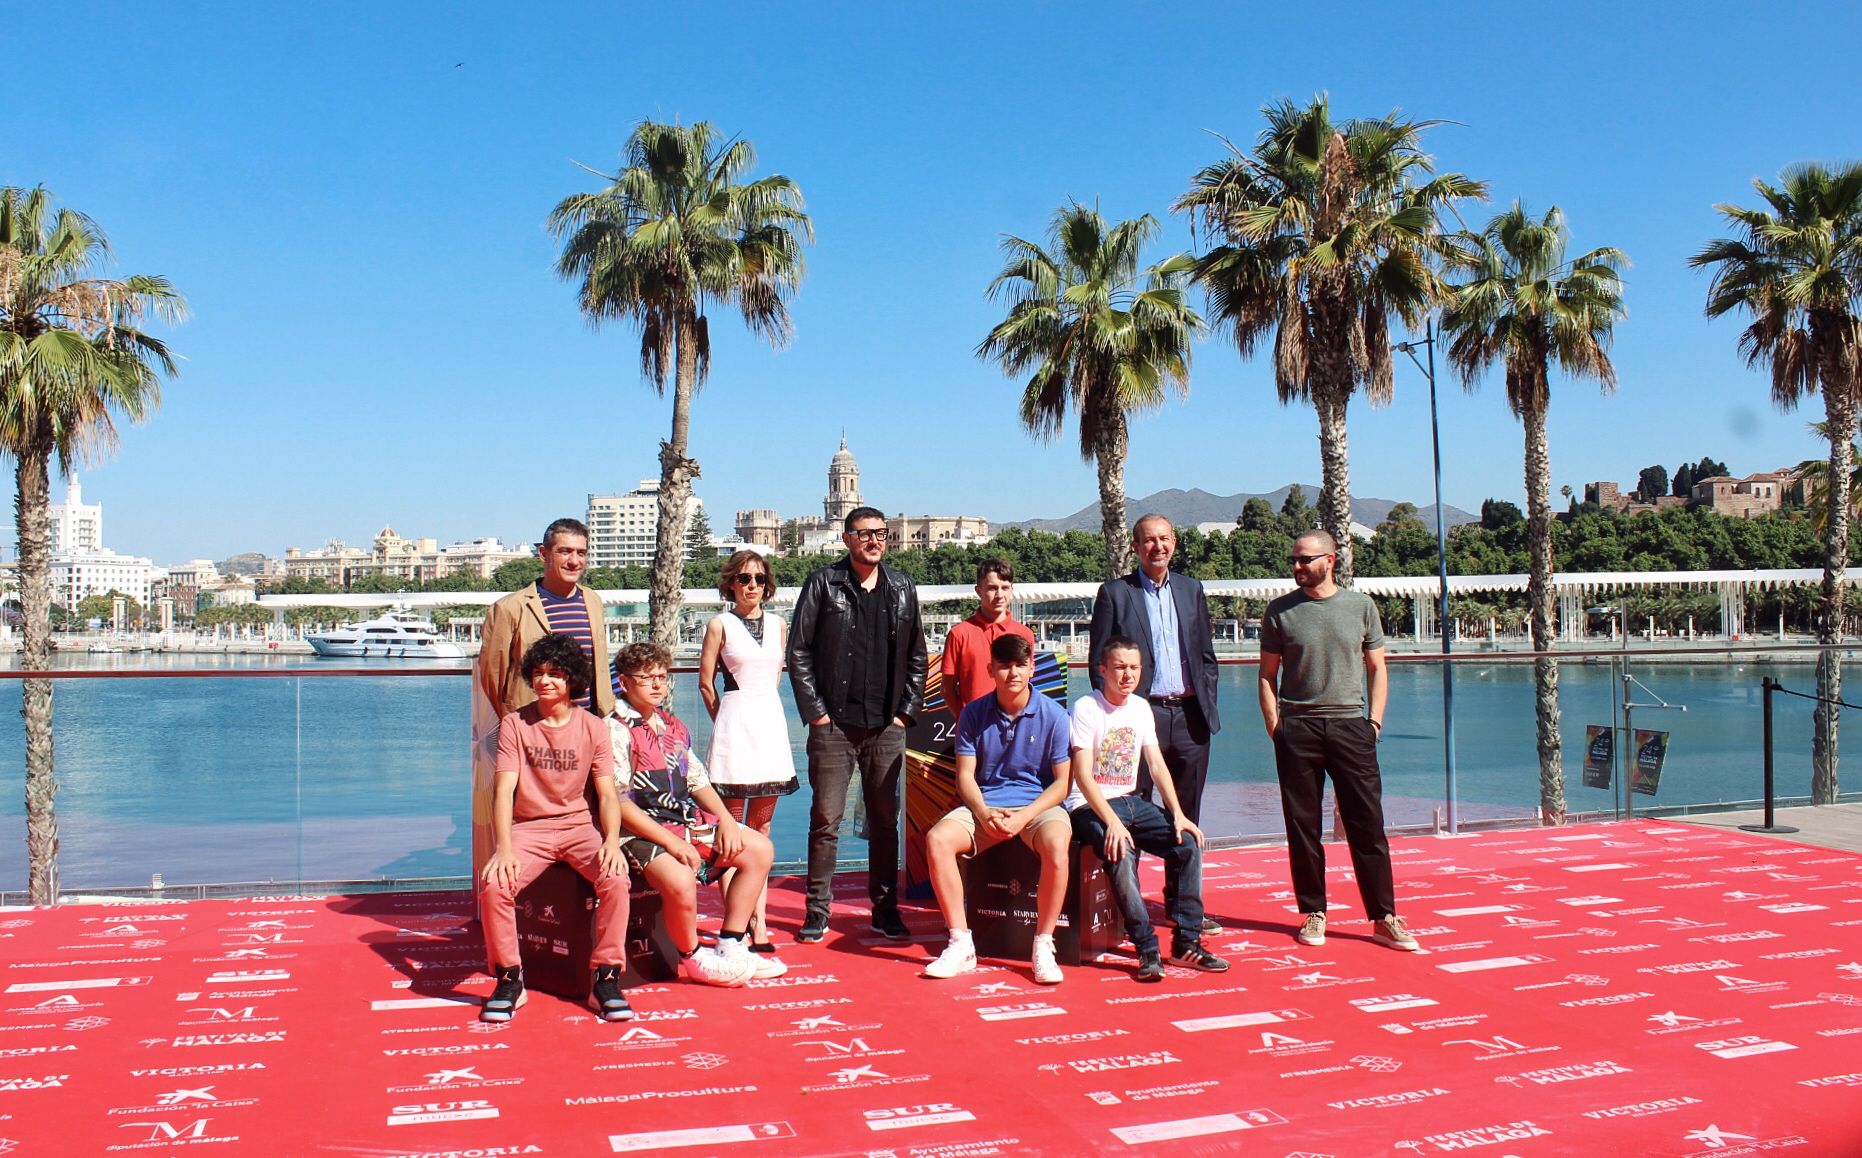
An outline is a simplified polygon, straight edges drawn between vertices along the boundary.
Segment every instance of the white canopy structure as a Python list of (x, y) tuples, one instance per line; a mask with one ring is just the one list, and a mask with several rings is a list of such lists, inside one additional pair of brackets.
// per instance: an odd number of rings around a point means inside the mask
[[(1720, 598), (1722, 631), (1729, 635), (1746, 635), (1745, 600), (1749, 592), (1821, 584), (1821, 569), (1559, 573), (1552, 580), (1559, 599), (1561, 636), (1570, 640), (1583, 636), (1587, 607), (1602, 599), (1625, 593), (1673, 588), (1715, 591)], [(400, 604), (411, 608), (492, 604), (503, 592), (423, 592), (419, 593), (264, 595), (257, 602), (282, 617), (285, 609), (308, 606), (368, 609)], [(1433, 602), (1439, 591), (1439, 579), (1434, 576), (1357, 577), (1353, 588), (1371, 596), (1412, 599), (1419, 633), (1434, 629)], [(1038, 609), (1040, 605), (1073, 602), (1080, 615), (1062, 614), (1058, 619), (1088, 618), (1098, 583), (1020, 583), (1015, 586), (1014, 602), (1023, 609)], [(1290, 576), (1261, 579), (1204, 581), (1205, 592), (1212, 596), (1272, 599), (1295, 589)], [(1526, 574), (1449, 576), (1450, 597), (1495, 592), (1524, 592), (1528, 586)], [(919, 588), (921, 601), (929, 603), (973, 597), (970, 585), (926, 585)], [(714, 588), (684, 590), (685, 604), (693, 609), (718, 607), (724, 602)], [(608, 604), (647, 604), (646, 590), (607, 590), (599, 593)], [(796, 588), (779, 590), (771, 603), (780, 607), (792, 603)], [(1862, 568), (1848, 569), (1846, 582), (1862, 582)]]

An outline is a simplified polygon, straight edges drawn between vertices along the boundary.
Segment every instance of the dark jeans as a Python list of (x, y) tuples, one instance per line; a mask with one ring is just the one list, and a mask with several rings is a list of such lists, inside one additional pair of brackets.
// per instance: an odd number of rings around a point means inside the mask
[(1366, 918), (1374, 920), (1395, 914), (1393, 879), (1381, 803), (1381, 782), (1376, 750), (1376, 731), (1366, 717), (1283, 717), (1273, 740), (1288, 841), (1293, 885), (1301, 914), (1326, 911), (1322, 822), (1322, 806), (1325, 776), (1331, 775)]
[[(1185, 816), (1194, 823), (1201, 823), (1201, 802), (1209, 764), (1210, 734), (1202, 709), (1192, 697), (1175, 705), (1151, 703), (1159, 746)], [(1148, 799), (1154, 796), (1153, 785), (1148, 768), (1141, 768), (1136, 788), (1136, 795)], [(1167, 907), (1175, 902), (1175, 886), (1167, 880), (1164, 899)]]
[(839, 828), (845, 810), (848, 788), (856, 767), (860, 774), (869, 834), (869, 894), (875, 914), (896, 908), (899, 864), (899, 829), (906, 729), (895, 726), (869, 729), (830, 724), (810, 725), (807, 746), (808, 773), (812, 794), (808, 848), (807, 910), (825, 915), (831, 907), (831, 883), (837, 860)]
[(1167, 813), (1151, 802), (1131, 793), (1108, 801), (1109, 807), (1132, 836), (1133, 846), (1117, 863), (1104, 861), (1106, 829), (1090, 807), (1082, 804), (1071, 815), (1075, 840), (1092, 848), (1106, 865), (1130, 940), (1140, 953), (1157, 950), (1159, 946), (1140, 887), (1137, 858), (1142, 850), (1165, 860), (1166, 914), (1178, 929), (1173, 939), (1176, 945), (1199, 942), (1203, 918), (1201, 849), (1192, 836), (1178, 839)]

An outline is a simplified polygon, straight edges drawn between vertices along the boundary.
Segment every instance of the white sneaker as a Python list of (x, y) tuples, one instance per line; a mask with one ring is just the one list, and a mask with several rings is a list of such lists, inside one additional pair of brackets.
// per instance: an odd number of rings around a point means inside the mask
[(1050, 935), (1036, 935), (1033, 941), (1032, 954), (1033, 978), (1036, 983), (1046, 985), (1060, 984), (1064, 977), (1057, 962), (1054, 938)]
[(1327, 917), (1323, 912), (1306, 913), (1301, 926), (1295, 937), (1300, 944), (1313, 947), (1324, 946), (1326, 939)]
[(711, 947), (702, 947), (683, 961), (683, 970), (687, 978), (698, 983), (724, 987), (738, 987), (743, 985), (752, 977), (754, 966), (747, 960), (737, 960)]
[(768, 979), (781, 976), (787, 972), (786, 965), (774, 956), (753, 953), (743, 939), (719, 939), (720, 954), (733, 963), (741, 962), (748, 966), (750, 979)]
[(977, 968), (977, 958), (973, 941), (967, 938), (960, 941), (953, 937), (939, 956), (924, 969), (923, 975), (930, 978), (945, 979), (972, 972)]

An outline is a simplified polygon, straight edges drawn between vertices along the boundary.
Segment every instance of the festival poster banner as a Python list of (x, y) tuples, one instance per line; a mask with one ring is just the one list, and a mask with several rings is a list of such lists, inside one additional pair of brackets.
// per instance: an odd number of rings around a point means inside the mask
[[(932, 826), (958, 804), (955, 782), (956, 713), (944, 703), (940, 652), (929, 655), (924, 708), (907, 732), (905, 806), (904, 887), (906, 897), (927, 898), (932, 896), (924, 845), (925, 835)], [(1032, 683), (1036, 692), (1049, 696), (1067, 708), (1067, 653), (1063, 651), (1036, 651)]]
[(1611, 787), (1614, 758), (1614, 728), (1606, 725), (1588, 725), (1582, 779), (1585, 787), (1607, 789)]
[(1657, 792), (1664, 763), (1669, 733), (1665, 731), (1635, 729), (1635, 764), (1632, 771), (1631, 790), (1640, 794), (1654, 796)]

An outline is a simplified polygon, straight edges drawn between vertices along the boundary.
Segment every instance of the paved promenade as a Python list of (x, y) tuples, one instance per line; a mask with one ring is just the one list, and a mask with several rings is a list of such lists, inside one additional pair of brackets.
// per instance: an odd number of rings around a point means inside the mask
[[(1786, 834), (1746, 833), (1769, 839), (1862, 853), (1862, 802), (1820, 806), (1801, 806), (1774, 810), (1775, 825), (1795, 827), (1800, 831)], [(1741, 831), (1740, 826), (1748, 824), (1760, 825), (1764, 823), (1763, 810), (1755, 809), (1676, 818), (1678, 822), (1725, 830)]]

